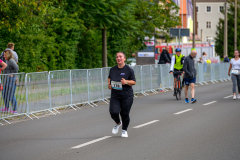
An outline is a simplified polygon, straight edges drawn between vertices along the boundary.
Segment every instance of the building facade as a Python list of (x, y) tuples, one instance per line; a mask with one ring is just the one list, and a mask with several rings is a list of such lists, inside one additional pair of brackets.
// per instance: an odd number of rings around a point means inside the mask
[(196, 0), (197, 19), (198, 19), (197, 24), (198, 34), (201, 38), (203, 42), (213, 42), (215, 37), (216, 37), (217, 24), (218, 24), (220, 18), (224, 19), (224, 15), (225, 14), (221, 13), (224, 9), (225, 4), (226, 0)]

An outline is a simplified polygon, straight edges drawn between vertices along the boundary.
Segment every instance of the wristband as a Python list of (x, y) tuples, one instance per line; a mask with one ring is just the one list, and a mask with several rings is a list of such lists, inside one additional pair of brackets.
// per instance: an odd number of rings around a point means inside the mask
[(128, 81), (126, 81), (126, 85), (128, 85)]

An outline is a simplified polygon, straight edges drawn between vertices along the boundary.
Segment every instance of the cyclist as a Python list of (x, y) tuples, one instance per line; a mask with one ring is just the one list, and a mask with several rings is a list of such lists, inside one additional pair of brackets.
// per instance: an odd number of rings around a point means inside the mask
[[(185, 56), (181, 54), (181, 50), (180, 48), (176, 48), (175, 53), (176, 51), (176, 54), (172, 56), (171, 62), (170, 73), (171, 74), (173, 74), (174, 77), (174, 85), (176, 81), (177, 81), (178, 73), (174, 73), (174, 75), (173, 72), (176, 71), (183, 71), (183, 65), (185, 57)], [(174, 91), (173, 97), (174, 96), (176, 96), (175, 90)], [(184, 86), (184, 81), (182, 81), (182, 86)], [(184, 78), (184, 73), (183, 75), (183, 80)], [(177, 86), (173, 85), (174, 87), (174, 88)]]

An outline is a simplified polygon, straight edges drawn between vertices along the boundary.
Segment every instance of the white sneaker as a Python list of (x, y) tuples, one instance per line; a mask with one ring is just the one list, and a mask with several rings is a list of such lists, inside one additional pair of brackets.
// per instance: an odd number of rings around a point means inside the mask
[(122, 122), (119, 123), (121, 124), (117, 124), (117, 125), (113, 127), (112, 132), (113, 134), (117, 134), (119, 130), (119, 128), (122, 124)]
[(236, 100), (236, 95), (233, 95), (233, 100)]
[(128, 134), (126, 130), (122, 130), (122, 134), (121, 137), (127, 138), (128, 136)]
[(240, 94), (238, 94), (237, 99), (240, 99)]

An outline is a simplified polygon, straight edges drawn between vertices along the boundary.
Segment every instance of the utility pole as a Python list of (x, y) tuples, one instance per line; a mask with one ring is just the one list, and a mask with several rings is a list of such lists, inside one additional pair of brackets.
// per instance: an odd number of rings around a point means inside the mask
[(197, 0), (192, 0), (193, 4), (193, 36), (192, 40), (193, 44), (192, 42), (192, 47), (195, 48), (195, 41), (196, 27), (196, 5), (195, 1)]
[(225, 3), (225, 9), (224, 24), (224, 56), (228, 56), (228, 28), (227, 27), (228, 23), (227, 8), (227, 3)]
[(237, 50), (237, 11), (238, 5), (237, 4), (237, 0), (235, 0), (235, 19), (234, 32), (234, 50)]
[(105, 26), (102, 30), (102, 67), (107, 67), (107, 33), (106, 28)]

